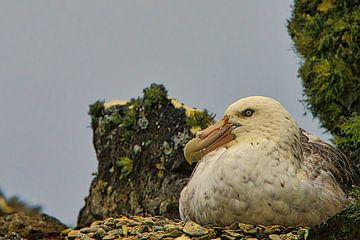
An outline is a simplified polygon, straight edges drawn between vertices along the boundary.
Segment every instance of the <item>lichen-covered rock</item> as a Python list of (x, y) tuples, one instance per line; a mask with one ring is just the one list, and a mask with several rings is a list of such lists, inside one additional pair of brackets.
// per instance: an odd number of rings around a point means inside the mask
[(61, 231), (67, 228), (66, 226), (56, 219), (45, 214), (39, 214), (30, 216), (25, 214), (24, 212), (16, 213), (0, 217), (0, 239), (54, 239), (64, 239), (60, 235)]
[(214, 119), (205, 111), (200, 111), (186, 106), (167, 96), (167, 92), (162, 85), (153, 84), (148, 88), (144, 89), (144, 97), (128, 101), (117, 101), (108, 103), (98, 102), (90, 106), (91, 124), (93, 131), (93, 140), (98, 161), (98, 171), (92, 182), (89, 195), (85, 201), (85, 205), (78, 216), (78, 226), (88, 225), (95, 220), (122, 214), (129, 215), (148, 213), (154, 215), (161, 215), (174, 219), (179, 217), (178, 210), (178, 200), (180, 192), (185, 185), (192, 171), (192, 166), (188, 165), (184, 159), (182, 150), (187, 141), (194, 136), (194, 131), (207, 126)]
[(35, 215), (40, 213), (41, 211), (41, 207), (39, 206), (32, 206), (22, 201), (16, 196), (14, 196), (10, 198), (6, 198), (4, 194), (3, 194), (0, 189), (0, 216), (3, 216), (11, 214), (18, 212), (22, 212), (26, 214), (27, 215)]
[(148, 240), (164, 239), (171, 240), (169, 239), (185, 240), (194, 239), (198, 240), (225, 239), (233, 240), (237, 239), (268, 240), (305, 240), (308, 232), (308, 228), (298, 226), (298, 227), (271, 226), (267, 227), (259, 225), (241, 224), (235, 224), (228, 226), (212, 226), (204, 227), (192, 222), (184, 223), (180, 221), (175, 221), (162, 217), (144, 217), (136, 216), (129, 218), (123, 216), (116, 218), (110, 218), (92, 223), (90, 228), (96, 227), (98, 229), (102, 229), (102, 235), (94, 235), (92, 231), (89, 231), (89, 227), (83, 228), (79, 230), (74, 230), (67, 233), (67, 240), (84, 239), (95, 239), (99, 240), (116, 239), (150, 239)]

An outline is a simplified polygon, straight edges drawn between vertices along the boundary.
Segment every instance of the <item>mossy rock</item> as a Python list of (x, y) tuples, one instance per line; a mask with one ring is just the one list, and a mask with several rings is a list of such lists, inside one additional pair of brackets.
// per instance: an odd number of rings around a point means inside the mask
[[(39, 214), (30, 216), (22, 212), (11, 214), (6, 216), (0, 217), (0, 239), (18, 239), (14, 237), (21, 237), (21, 239), (38, 239), (36, 240), (45, 239), (51, 239), (55, 240), (64, 238), (60, 236), (62, 231), (68, 228), (58, 220), (45, 214)], [(13, 238), (10, 236), (14, 236)]]
[(185, 185), (192, 171), (193, 166), (188, 165), (184, 158), (182, 150), (187, 141), (194, 137), (194, 132), (212, 123), (213, 117), (206, 111), (202, 111), (191, 108), (182, 104), (175, 99), (168, 97), (165, 87), (161, 85), (153, 84), (149, 87), (144, 89), (144, 96), (128, 101), (116, 101), (108, 102), (98, 101), (91, 106), (89, 111), (93, 133), (93, 141), (98, 161), (98, 170), (90, 188), (90, 195), (86, 198), (84, 207), (79, 214), (78, 223), (81, 227), (87, 225), (93, 221), (122, 214), (128, 215), (148, 213), (154, 215), (162, 215), (172, 219), (179, 218), (178, 207), (178, 200), (180, 192)]

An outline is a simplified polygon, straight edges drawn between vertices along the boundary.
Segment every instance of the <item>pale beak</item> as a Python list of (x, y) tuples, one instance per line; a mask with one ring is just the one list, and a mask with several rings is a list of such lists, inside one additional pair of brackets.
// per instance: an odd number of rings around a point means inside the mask
[(219, 121), (205, 129), (199, 132), (196, 137), (191, 140), (185, 145), (184, 150), (184, 155), (186, 160), (191, 164), (198, 161), (202, 158), (207, 154), (213, 151), (227, 143), (233, 140), (235, 137), (231, 132), (235, 125), (229, 123), (227, 116)]

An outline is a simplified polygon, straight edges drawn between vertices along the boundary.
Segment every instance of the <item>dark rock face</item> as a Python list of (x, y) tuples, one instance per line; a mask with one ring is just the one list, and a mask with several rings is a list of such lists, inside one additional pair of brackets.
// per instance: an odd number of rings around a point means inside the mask
[(192, 166), (188, 165), (183, 156), (182, 150), (187, 141), (194, 136), (190, 129), (195, 126), (207, 125), (213, 119), (206, 112), (194, 111), (187, 116), (184, 108), (174, 106), (165, 89), (162, 85), (154, 84), (144, 90), (144, 97), (133, 100), (123, 105), (111, 105), (101, 102), (97, 102), (91, 106), (89, 113), (92, 118), (93, 139), (98, 161), (98, 172), (92, 182), (89, 195), (85, 201), (85, 205), (80, 212), (78, 219), (78, 226), (85, 226), (96, 220), (119, 215), (139, 215), (147, 213), (154, 215), (161, 215), (173, 219), (179, 218), (178, 207), (178, 200), (180, 192), (185, 185), (192, 171)]
[(60, 237), (60, 232), (67, 228), (66, 226), (56, 219), (45, 214), (39, 214), (30, 216), (22, 212), (11, 214), (6, 216), (0, 217), (0, 239), (59, 239), (63, 239), (63, 237)]

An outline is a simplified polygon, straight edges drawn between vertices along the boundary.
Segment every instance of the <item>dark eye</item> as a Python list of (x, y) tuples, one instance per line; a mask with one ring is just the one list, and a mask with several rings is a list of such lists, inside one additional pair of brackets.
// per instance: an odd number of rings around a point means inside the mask
[(247, 109), (243, 111), (243, 116), (248, 117), (250, 117), (254, 112), (255, 111), (251, 109)]

